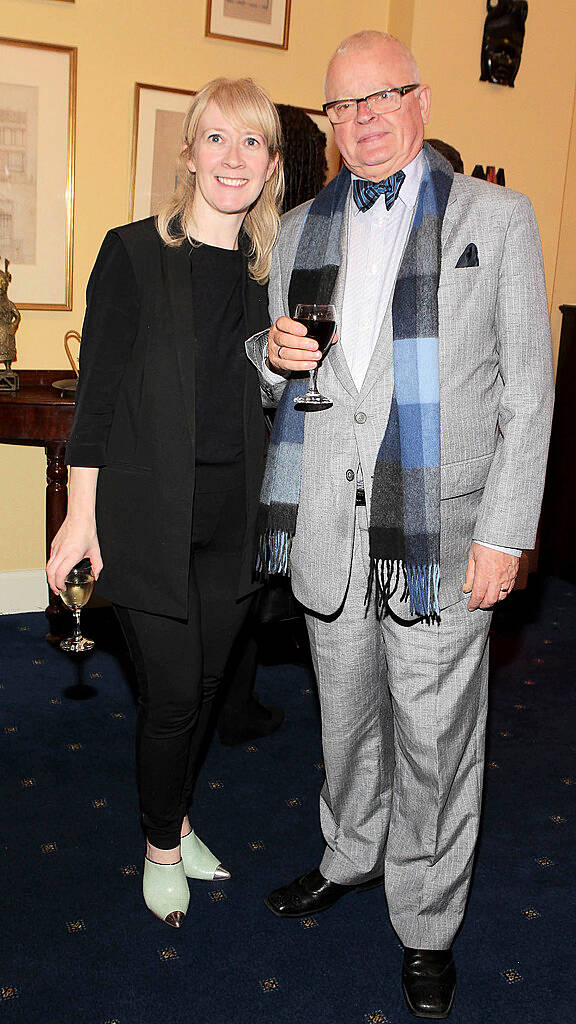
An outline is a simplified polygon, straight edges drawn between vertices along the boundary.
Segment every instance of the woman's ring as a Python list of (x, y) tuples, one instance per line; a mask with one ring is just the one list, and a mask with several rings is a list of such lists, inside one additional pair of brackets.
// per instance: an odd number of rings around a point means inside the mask
[(283, 346), (279, 346), (278, 348), (277, 357), (279, 360), (281, 357), (281, 355), (280, 354)]
[(502, 587), (500, 588), (500, 592), (507, 593), (508, 593), (508, 588)]

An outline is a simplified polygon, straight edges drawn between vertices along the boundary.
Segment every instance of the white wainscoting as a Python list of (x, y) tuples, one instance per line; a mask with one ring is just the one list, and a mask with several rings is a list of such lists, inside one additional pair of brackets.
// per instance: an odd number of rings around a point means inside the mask
[(44, 611), (48, 603), (48, 596), (45, 569), (39, 569), (5, 572), (0, 572), (0, 614), (10, 614), (23, 612)]

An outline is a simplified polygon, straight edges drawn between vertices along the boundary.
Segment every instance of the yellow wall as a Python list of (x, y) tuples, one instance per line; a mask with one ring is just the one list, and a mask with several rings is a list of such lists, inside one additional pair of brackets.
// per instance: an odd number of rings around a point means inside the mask
[(574, 50), (576, 31), (573, 0), (552, 0), (548, 3), (529, 3), (522, 62), (513, 89), (480, 81), (480, 49), (486, 8), (482, 0), (412, 0), (414, 8), (411, 45), (424, 77), (433, 87), (431, 118), (427, 133), (431, 137), (440, 137), (457, 147), (462, 154), (466, 172), (470, 173), (476, 163), (505, 168), (507, 185), (529, 195), (533, 203), (541, 232), (549, 298), (551, 294), (560, 232), (564, 179), (568, 156), (574, 94)]
[[(75, 4), (36, 0), (0, 0), (0, 30), (3, 36), (78, 46), (78, 96), (74, 280), (74, 309), (70, 312), (24, 311), (18, 337), (18, 362), (14, 368), (65, 367), (62, 341), (65, 330), (81, 327), (85, 284), (102, 237), (109, 226), (127, 221), (134, 82), (194, 89), (216, 74), (253, 75), (277, 101), (312, 107), (321, 106), (324, 66), (340, 38), (363, 27), (391, 29), (413, 47), (425, 78), (433, 87), (433, 108), (429, 134), (444, 138), (461, 149), (468, 172), (476, 162), (505, 166), (508, 184), (531, 195), (541, 227), (549, 290), (556, 274), (555, 303), (573, 301), (567, 263), (575, 222), (574, 199), (563, 199), (563, 182), (567, 166), (574, 87), (572, 0), (552, 0), (549, 5), (530, 3), (522, 64), (514, 90), (479, 82), (479, 60), (485, 5), (481, 0), (366, 0), (361, 9), (345, 0), (293, 0), (289, 51), (204, 38), (205, 0), (176, 0), (156, 4), (151, 0), (80, 0)], [(39, 449), (0, 446), (0, 523), (0, 571), (40, 567), (44, 561), (44, 453)]]

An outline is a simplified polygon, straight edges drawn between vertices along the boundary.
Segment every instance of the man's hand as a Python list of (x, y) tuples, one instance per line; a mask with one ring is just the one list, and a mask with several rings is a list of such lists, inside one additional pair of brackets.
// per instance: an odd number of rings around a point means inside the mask
[(514, 556), (477, 543), (472, 542), (469, 554), (463, 593), (471, 593), (467, 608), (471, 611), (478, 609), (488, 609), (500, 601), (504, 600), (507, 595), (513, 588), (519, 565), (519, 558)]
[(307, 337), (306, 327), (293, 319), (281, 316), (270, 329), (268, 337), (268, 366), (274, 371), (284, 373), (288, 372), (307, 371), (315, 368), (322, 356), (317, 343), (313, 338)]

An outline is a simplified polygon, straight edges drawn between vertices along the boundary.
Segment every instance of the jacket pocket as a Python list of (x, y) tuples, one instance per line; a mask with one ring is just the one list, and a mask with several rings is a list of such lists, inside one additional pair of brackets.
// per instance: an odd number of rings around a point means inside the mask
[(441, 499), (447, 499), (471, 493), (484, 487), (494, 456), (494, 451), (477, 458), (460, 462), (441, 465)]

